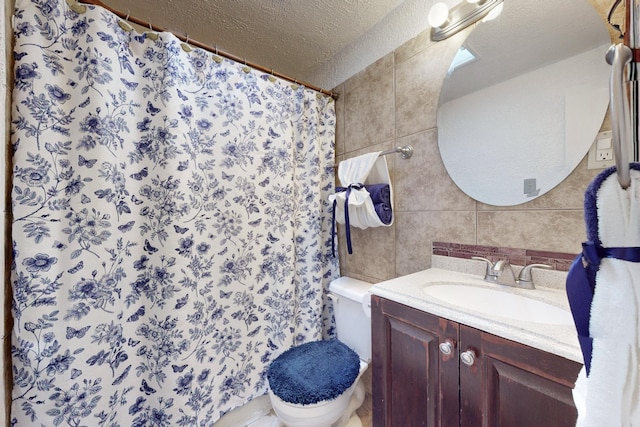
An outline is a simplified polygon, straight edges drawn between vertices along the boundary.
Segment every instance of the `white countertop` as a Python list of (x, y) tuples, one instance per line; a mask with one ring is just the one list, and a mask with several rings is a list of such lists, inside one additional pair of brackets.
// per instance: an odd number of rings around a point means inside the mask
[[(541, 324), (491, 316), (479, 312), (475, 312), (430, 297), (422, 290), (431, 282), (453, 282), (497, 289), (504, 292), (514, 293), (551, 304), (570, 312), (567, 296), (563, 286), (558, 285), (558, 279), (550, 288), (537, 285), (535, 290), (528, 290), (492, 284), (482, 281), (482, 275), (440, 268), (433, 268), (379, 283), (371, 287), (371, 293), (408, 306), (517, 342), (581, 363), (583, 360), (574, 325)], [(463, 270), (470, 271), (467, 267), (472, 266), (471, 271), (483, 270), (483, 266), (475, 261), (460, 260), (476, 264), (465, 264)], [(449, 260), (439, 260), (434, 256), (434, 266), (448, 265)], [(566, 272), (553, 272), (561, 278), (566, 276)]]

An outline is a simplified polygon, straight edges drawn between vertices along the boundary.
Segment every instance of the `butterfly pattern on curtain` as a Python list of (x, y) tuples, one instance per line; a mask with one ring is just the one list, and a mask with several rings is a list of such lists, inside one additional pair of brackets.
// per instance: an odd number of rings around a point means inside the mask
[(163, 32), (157, 38), (120, 29), (117, 16), (91, 5), (84, 14), (71, 11), (64, 0), (17, 0), (15, 16), (15, 82), (12, 112), (13, 178), (12, 203), (13, 235), (12, 425), (71, 426), (211, 426), (222, 414), (266, 392), (265, 370), (272, 359), (290, 346), (332, 336), (333, 325), (326, 297), (328, 283), (338, 275), (337, 261), (330, 254), (330, 217), (327, 196), (334, 190), (334, 100), (301, 87), (297, 90), (256, 71), (244, 72), (241, 65), (198, 49), (186, 53), (175, 36)]

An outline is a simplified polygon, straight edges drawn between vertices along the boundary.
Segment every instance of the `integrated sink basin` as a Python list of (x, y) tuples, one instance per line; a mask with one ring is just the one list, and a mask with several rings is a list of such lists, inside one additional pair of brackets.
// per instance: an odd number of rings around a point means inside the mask
[[(422, 289), (428, 296), (463, 309), (482, 313), (493, 317), (495, 316), (519, 321), (557, 325), (573, 325), (573, 319), (571, 313), (548, 303), (527, 297), (519, 294), (492, 288), (449, 282), (433, 282)], [(528, 292), (537, 292), (533, 290)]]

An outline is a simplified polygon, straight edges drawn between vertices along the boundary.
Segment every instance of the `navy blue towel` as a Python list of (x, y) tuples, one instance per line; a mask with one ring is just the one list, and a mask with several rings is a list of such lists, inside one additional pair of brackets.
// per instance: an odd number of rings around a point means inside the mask
[(388, 184), (374, 184), (370, 185), (365, 185), (365, 187), (369, 193), (374, 205), (382, 203), (386, 204), (390, 206), (391, 202), (390, 195), (390, 188)]
[(373, 205), (377, 214), (381, 221), (385, 224), (390, 224), (392, 219), (392, 209), (390, 205), (385, 203), (378, 203)]
[(272, 392), (282, 400), (290, 403), (307, 405), (337, 398), (354, 383), (359, 373), (360, 360), (358, 354), (343, 343), (337, 340), (311, 342), (289, 349), (276, 358), (271, 364), (268, 370), (267, 377)]

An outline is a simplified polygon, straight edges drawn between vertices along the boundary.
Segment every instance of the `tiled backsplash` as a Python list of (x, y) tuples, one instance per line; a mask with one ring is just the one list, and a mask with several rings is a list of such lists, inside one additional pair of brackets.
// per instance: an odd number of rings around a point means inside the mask
[(440, 242), (433, 242), (433, 254), (437, 255), (461, 258), (470, 258), (473, 256), (484, 257), (494, 262), (500, 259), (507, 259), (511, 264), (523, 266), (534, 263), (548, 264), (557, 270), (564, 271), (568, 271), (571, 264), (576, 255), (567, 253), (540, 251), (525, 249), (508, 248)]

